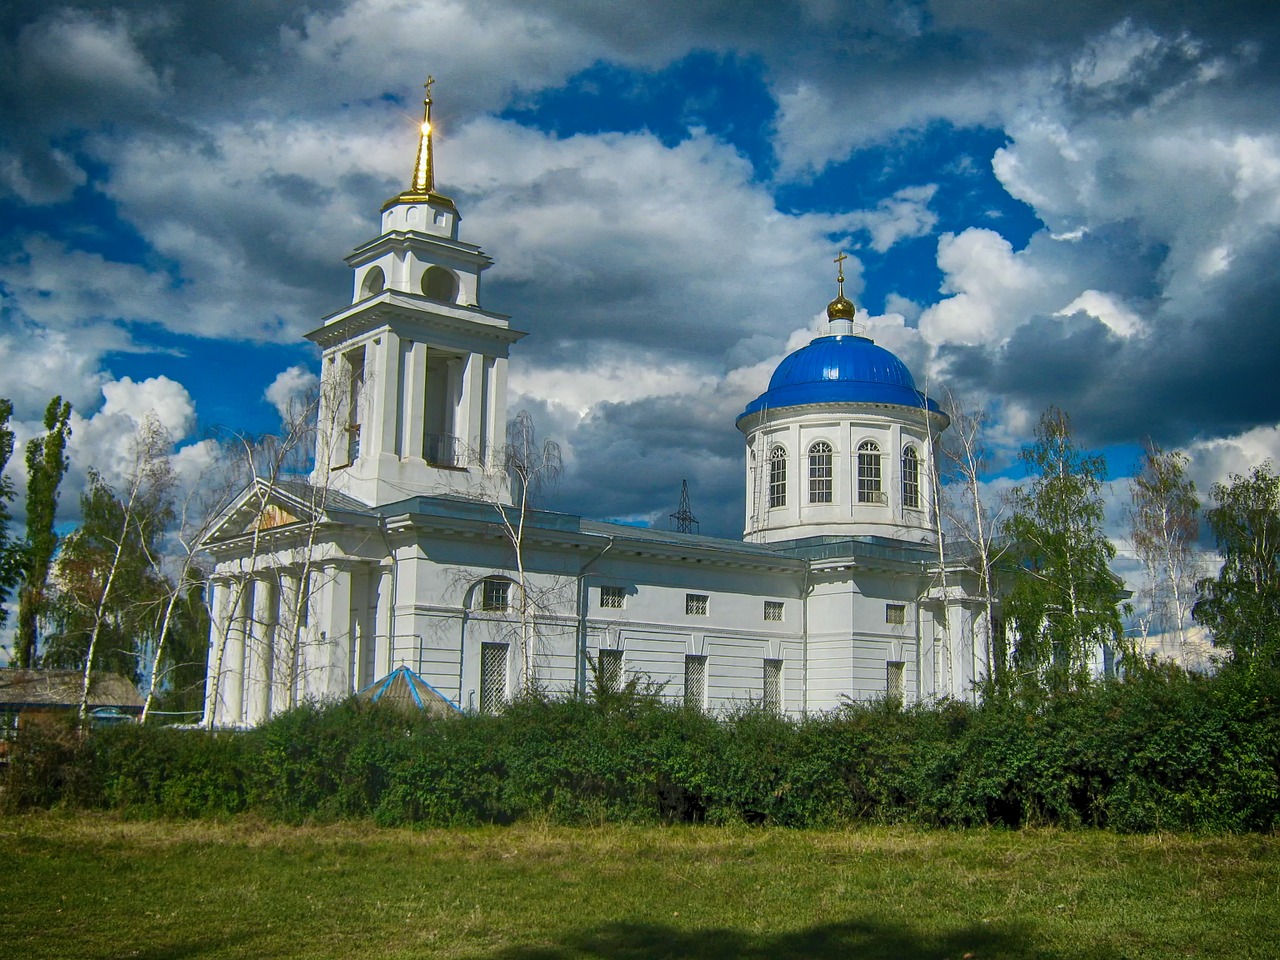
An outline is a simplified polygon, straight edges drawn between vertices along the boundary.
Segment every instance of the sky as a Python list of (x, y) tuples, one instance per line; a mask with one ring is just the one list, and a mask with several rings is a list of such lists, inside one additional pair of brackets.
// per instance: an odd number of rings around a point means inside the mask
[(565, 474), (545, 505), (592, 517), (668, 526), (685, 478), (702, 532), (738, 538), (743, 524), (743, 440), (733, 423), (782, 358), (817, 334), (835, 289), (833, 257), (846, 250), (847, 288), (871, 337), (903, 358), (931, 394), (946, 389), (993, 412), (993, 489), (1046, 406), (1067, 410), (1081, 442), (1109, 455), (1114, 507), (1144, 441), (1185, 451), (1200, 489), (1280, 453), (1280, 111), (1280, 13), (1275, 4), (1035, 0), (910, 2), (664, 0), (619, 4), (574, 0), (134, 0), (118, 3), (7, 0), (0, 14), (0, 395), (13, 398), (19, 442), (32, 435), (49, 396), (63, 394), (76, 407), (62, 519), (70, 523), (88, 466), (118, 476), (129, 436), (152, 409), (174, 436), (178, 470), (194, 477), (209, 454), (212, 430), (268, 431), (278, 423), (277, 408), (314, 375), (319, 359), (301, 336), (352, 298), (346, 253), (376, 234), (380, 203), (409, 185), (425, 75), (434, 75), (437, 187), (459, 204), (463, 236), (493, 257), (481, 302), (530, 334), (512, 353), (510, 412), (525, 409), (565, 453)]

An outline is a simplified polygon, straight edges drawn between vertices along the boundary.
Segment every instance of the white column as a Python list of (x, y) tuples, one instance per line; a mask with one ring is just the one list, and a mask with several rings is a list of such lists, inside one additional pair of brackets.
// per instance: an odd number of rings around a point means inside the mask
[(402, 340), (404, 356), (404, 381), (402, 387), (403, 407), (401, 449), (401, 457), (421, 459), (423, 455), (424, 420), (426, 401), (426, 371), (427, 349), (425, 343)]
[(319, 622), (321, 648), (317, 652), (316, 661), (322, 665), (317, 678), (317, 692), (320, 696), (337, 697), (345, 696), (349, 692), (351, 681), (349, 668), (352, 639), (351, 634), (351, 573), (343, 564), (327, 563), (320, 572)]
[(463, 464), (468, 465), (479, 460), (483, 433), (481, 417), (484, 406), (483, 396), (485, 359), (481, 354), (471, 353), (463, 363), (461, 371), (460, 396), (455, 432), (465, 446)]
[[(458, 439), (461, 444), (466, 442), (464, 411), (465, 399), (462, 388), (463, 384), (464, 360), (452, 355), (446, 362), (446, 375), (447, 379), (445, 413), (447, 418), (444, 432)], [(465, 457), (465, 451), (455, 450), (455, 455)]]
[(400, 356), (399, 337), (388, 328), (372, 343), (366, 353), (366, 389), (369, 399), (370, 412), (369, 417), (370, 429), (369, 440), (377, 446), (372, 452), (378, 455), (395, 453), (397, 446), (398, 407), (400, 402), (399, 367)]
[(221, 681), (226, 692), (223, 700), (225, 707), (225, 723), (238, 724), (243, 721), (243, 699), (245, 679), (244, 675), (246, 646), (245, 639), (249, 606), (251, 602), (251, 581), (243, 577), (234, 579), (230, 585), (231, 598)]
[(377, 601), (374, 631), (376, 646), (374, 666), (374, 679), (378, 679), (387, 675), (393, 668), (394, 648), (392, 602), (393, 584), (395, 559), (393, 554), (377, 568)]
[(251, 725), (257, 725), (269, 717), (271, 710), (270, 698), (275, 664), (273, 652), (276, 616), (275, 594), (274, 585), (268, 576), (257, 576), (253, 583), (252, 616), (249, 633), (250, 642), (246, 662), (246, 720)]
[(299, 575), (299, 589), (302, 593), (302, 601), (298, 608), (300, 622), (297, 633), (297, 676), (294, 698), (299, 701), (310, 698), (321, 698), (324, 694), (323, 679), (327, 671), (327, 663), (322, 659), (326, 654), (326, 648), (321, 636), (322, 627), (321, 604), (324, 598), (322, 586), (325, 581), (322, 570), (313, 564), (303, 568), (305, 572)]
[(298, 655), (297, 603), (300, 580), (298, 571), (288, 570), (280, 573), (279, 585), (277, 625), (274, 641), (274, 665), (271, 695), (272, 713), (278, 713), (295, 705), (294, 691), (299, 662)]
[(229, 582), (224, 579), (212, 579), (209, 583), (209, 608), (211, 612), (209, 645), (207, 661), (206, 684), (205, 722), (215, 725), (225, 722), (226, 700), (225, 678), (226, 674), (224, 641), (229, 626), (231, 590)]
[(506, 430), (507, 370), (508, 360), (504, 357), (494, 358), (490, 383), (489, 425), (488, 430), (491, 447), (495, 449), (505, 443)]

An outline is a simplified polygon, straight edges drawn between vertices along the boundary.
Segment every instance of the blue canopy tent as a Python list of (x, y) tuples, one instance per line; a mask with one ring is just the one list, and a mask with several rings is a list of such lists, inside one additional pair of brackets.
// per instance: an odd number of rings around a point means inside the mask
[(371, 702), (388, 704), (407, 711), (422, 710), (441, 716), (453, 716), (462, 712), (456, 704), (411, 669), (403, 665), (363, 689), (356, 695)]

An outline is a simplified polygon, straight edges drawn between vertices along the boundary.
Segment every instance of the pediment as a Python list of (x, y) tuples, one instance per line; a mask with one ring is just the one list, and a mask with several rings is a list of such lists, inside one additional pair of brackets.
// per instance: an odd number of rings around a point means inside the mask
[(303, 499), (260, 478), (242, 491), (214, 523), (209, 534), (204, 541), (205, 545), (235, 540), (256, 532), (280, 530), (291, 526), (314, 522), (324, 513), (323, 509), (309, 504)]

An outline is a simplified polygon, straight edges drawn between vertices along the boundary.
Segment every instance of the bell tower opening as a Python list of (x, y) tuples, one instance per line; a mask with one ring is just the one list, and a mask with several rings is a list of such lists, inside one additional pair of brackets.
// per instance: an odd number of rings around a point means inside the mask
[(449, 270), (436, 264), (429, 267), (424, 271), (421, 284), (422, 293), (429, 299), (439, 303), (446, 303), (451, 304), (457, 301), (459, 287), (457, 277)]

